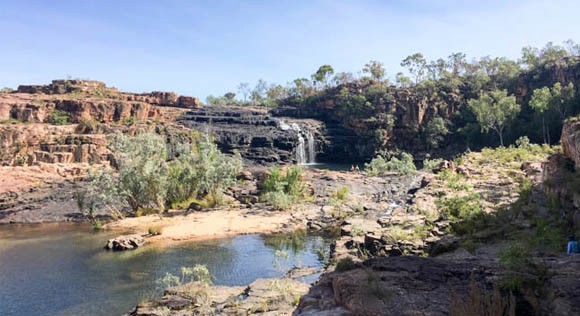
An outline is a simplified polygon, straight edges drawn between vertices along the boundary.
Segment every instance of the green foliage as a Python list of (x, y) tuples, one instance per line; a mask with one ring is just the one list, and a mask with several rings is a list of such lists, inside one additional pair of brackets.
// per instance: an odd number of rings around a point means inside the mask
[(77, 126), (76, 131), (81, 134), (90, 134), (97, 133), (99, 130), (99, 123), (96, 121), (91, 119), (87, 119), (83, 118), (79, 122)]
[(271, 203), (276, 209), (283, 210), (291, 208), (292, 204), (304, 196), (306, 189), (306, 183), (301, 179), (302, 175), (302, 169), (298, 166), (292, 166), (283, 172), (277, 167), (271, 168), (262, 186), (262, 200)]
[(439, 199), (436, 203), (442, 217), (451, 221), (452, 223), (451, 227), (454, 232), (461, 235), (474, 233), (477, 229), (478, 226), (484, 225), (485, 218), (482, 209), (480, 196), (476, 193), (471, 193), (466, 195)]
[(411, 154), (403, 152), (400, 156), (400, 158), (394, 157), (387, 161), (381, 155), (377, 155), (373, 160), (365, 165), (365, 171), (369, 174), (373, 176), (383, 175), (389, 172), (393, 172), (400, 175), (405, 175), (410, 174), (416, 171), (416, 168), (413, 161), (413, 157)]
[(72, 124), (70, 116), (68, 112), (60, 110), (55, 109), (49, 116), (48, 121), (50, 124), (57, 125), (67, 125)]
[(520, 105), (516, 103), (516, 100), (514, 96), (508, 96), (507, 90), (495, 90), (484, 94), (478, 99), (471, 99), (468, 101), (468, 105), (475, 115), (477, 120), (481, 127), (482, 131), (488, 132), (491, 129), (497, 132), (499, 136), (501, 146), (504, 146), (503, 137), (503, 132), (506, 125), (514, 119), (521, 109)]
[(440, 117), (436, 117), (428, 123), (425, 129), (426, 141), (430, 148), (438, 148), (444, 140), (446, 135), (449, 134), (449, 130), (447, 128), (446, 123), (444, 119)]
[(554, 153), (558, 150), (558, 147), (551, 147), (546, 145), (530, 144), (525, 146), (515, 147), (512, 146), (508, 147), (502, 147), (493, 149), (491, 148), (483, 148), (481, 152), (481, 158), (477, 159), (479, 164), (497, 163), (506, 164), (520, 163), (526, 161), (543, 161), (550, 155)]
[(275, 209), (280, 210), (287, 210), (291, 208), (294, 202), (295, 198), (285, 192), (275, 191), (273, 192), (268, 192), (264, 193), (261, 197), (262, 200), (272, 205)]
[(453, 172), (448, 169), (446, 169), (437, 174), (437, 178), (445, 182), (447, 187), (456, 191), (463, 191), (470, 190), (473, 188), (465, 182), (465, 177), (461, 174)]
[(528, 247), (518, 244), (514, 244), (500, 252), (499, 259), (500, 265), (504, 267), (507, 271), (506, 275), (502, 279), (502, 286), (507, 289), (512, 290), (519, 290), (526, 289), (541, 290), (541, 288), (549, 278), (550, 272), (546, 266), (546, 265), (534, 258)]
[(341, 259), (337, 262), (335, 269), (335, 271), (342, 272), (351, 270), (357, 267), (355, 263), (350, 256), (345, 258)]
[(333, 191), (332, 197), (337, 200), (343, 203), (346, 202), (348, 195), (348, 188), (347, 186), (343, 186), (339, 188), (334, 192)]
[(11, 88), (7, 87), (2, 88), (0, 89), (0, 93), (13, 93), (15, 90)]
[(111, 136), (110, 147), (115, 158), (114, 163), (117, 170), (117, 176), (107, 171), (98, 172), (92, 176), (93, 189), (95, 188), (104, 204), (115, 209), (123, 209), (126, 205), (134, 212), (152, 209), (160, 211), (164, 209), (166, 205), (172, 205), (196, 197), (211, 196), (215, 201), (226, 187), (234, 183), (235, 177), (241, 170), (241, 160), (239, 156), (230, 157), (222, 154), (208, 136), (202, 137), (193, 144), (181, 144), (175, 150), (177, 158), (169, 162), (167, 160), (168, 152), (165, 138), (157, 134), (146, 133), (131, 137), (118, 133)]
[(423, 170), (430, 172), (431, 172), (440, 165), (443, 161), (443, 159), (441, 158), (438, 158), (434, 159), (425, 159), (423, 162)]
[(366, 73), (370, 75), (373, 80), (379, 81), (383, 79), (385, 75), (385, 71), (383, 63), (380, 62), (375, 60), (372, 60), (365, 64), (363, 68), (363, 73)]

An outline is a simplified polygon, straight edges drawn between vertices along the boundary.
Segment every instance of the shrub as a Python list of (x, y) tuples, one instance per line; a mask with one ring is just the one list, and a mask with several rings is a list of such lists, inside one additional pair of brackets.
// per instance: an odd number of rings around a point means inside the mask
[(452, 223), (451, 228), (455, 233), (460, 234), (474, 233), (477, 228), (485, 224), (486, 218), (482, 210), (481, 201), (480, 196), (476, 193), (463, 196), (438, 199), (436, 203), (442, 217), (451, 221)]
[(163, 234), (162, 233), (162, 227), (149, 227), (148, 230), (149, 235), (155, 236)]
[(97, 133), (99, 130), (99, 124), (96, 120), (88, 119), (84, 119), (84, 118), (79, 121), (75, 132), (83, 134), (88, 134)]
[(55, 109), (50, 115), (48, 119), (48, 123), (55, 125), (67, 125), (71, 124), (71, 119), (69, 113), (65, 111)]
[(400, 158), (394, 157), (388, 161), (384, 159), (381, 155), (377, 155), (370, 163), (365, 164), (365, 171), (371, 175), (374, 176), (382, 175), (388, 172), (392, 172), (396, 173), (400, 175), (406, 175), (415, 172), (416, 168), (413, 161), (413, 156), (408, 153), (402, 153)]
[(550, 273), (547, 267), (542, 263), (536, 260), (528, 249), (529, 248), (522, 245), (514, 244), (502, 251), (499, 256), (500, 265), (508, 271), (502, 279), (502, 286), (507, 289), (512, 290), (520, 290), (524, 288), (529, 288), (539, 290), (545, 283), (549, 279)]
[(262, 195), (262, 200), (272, 205), (275, 209), (280, 210), (285, 210), (290, 209), (293, 203), (293, 198), (289, 194), (282, 192), (276, 191), (274, 192), (268, 192)]
[(355, 263), (350, 256), (345, 258), (341, 259), (337, 262), (335, 269), (335, 271), (341, 272), (351, 270), (357, 267)]
[(146, 133), (131, 137), (118, 133), (111, 136), (110, 147), (114, 157), (114, 165), (119, 173), (116, 177), (111, 171), (100, 171), (92, 176), (92, 185), (99, 194), (103, 203), (115, 209), (128, 207), (135, 213), (150, 210), (162, 211), (166, 205), (180, 204), (193, 198), (206, 197), (215, 204), (221, 200), (221, 195), (224, 189), (235, 181), (235, 177), (242, 167), (241, 159), (238, 155), (231, 157), (222, 154), (208, 136), (199, 139), (194, 146), (183, 146), (176, 155), (178, 157), (169, 163), (167, 159), (168, 153), (165, 138), (157, 134)]
[(274, 167), (271, 169), (262, 186), (262, 200), (271, 204), (277, 209), (284, 210), (291, 208), (292, 204), (304, 196), (306, 189), (306, 183), (301, 179), (302, 169), (297, 166), (290, 166), (284, 173), (278, 167)]
[(443, 159), (439, 158), (435, 159), (425, 159), (423, 162), (423, 170), (430, 172), (431, 172), (440, 165), (443, 161)]
[(343, 186), (338, 189), (332, 194), (332, 197), (339, 201), (343, 203), (346, 202), (348, 195), (348, 188), (347, 186)]

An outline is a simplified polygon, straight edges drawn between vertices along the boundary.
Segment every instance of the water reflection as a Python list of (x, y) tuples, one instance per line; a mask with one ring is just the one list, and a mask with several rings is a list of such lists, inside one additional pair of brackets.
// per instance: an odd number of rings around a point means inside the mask
[(181, 267), (202, 264), (206, 265), (214, 277), (214, 283), (222, 285), (242, 285), (250, 283), (259, 277), (279, 277), (285, 272), (273, 265), (277, 249), (290, 253), (283, 263), (288, 268), (299, 265), (306, 266), (322, 266), (315, 250), (329, 247), (329, 242), (325, 239), (303, 233), (263, 237), (258, 235), (250, 235), (218, 240), (174, 244), (164, 247), (150, 246), (127, 252), (115, 253), (101, 249), (112, 233), (92, 233), (87, 225), (55, 225), (25, 226), (18, 227), (0, 226), (0, 315), (120, 315), (127, 311), (144, 297), (160, 294), (156, 281), (168, 272), (179, 276)]

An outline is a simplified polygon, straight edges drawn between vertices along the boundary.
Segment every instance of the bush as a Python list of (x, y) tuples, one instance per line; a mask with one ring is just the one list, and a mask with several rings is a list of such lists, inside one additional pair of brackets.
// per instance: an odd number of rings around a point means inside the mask
[(464, 196), (439, 199), (436, 203), (442, 217), (451, 221), (452, 223), (452, 229), (455, 233), (460, 234), (474, 233), (477, 228), (482, 224), (485, 219), (484, 214), (482, 211), (480, 196), (474, 193)]
[(440, 165), (443, 161), (443, 159), (439, 158), (435, 159), (425, 159), (423, 162), (423, 170), (430, 172), (431, 172)]
[(290, 208), (294, 202), (303, 197), (306, 190), (306, 183), (301, 179), (302, 169), (297, 166), (290, 166), (284, 173), (278, 167), (274, 167), (271, 169), (262, 186), (262, 200), (271, 204), (277, 209), (281, 210), (285, 210)]
[(350, 256), (345, 258), (341, 259), (337, 262), (335, 269), (335, 271), (341, 272), (351, 270), (357, 267), (355, 263)]
[(167, 161), (168, 152), (165, 138), (157, 134), (146, 133), (131, 137), (118, 133), (111, 136), (110, 147), (114, 157), (113, 164), (119, 173), (116, 177), (111, 171), (101, 171), (92, 176), (92, 186), (99, 193), (101, 201), (108, 206), (116, 209), (128, 207), (135, 213), (150, 210), (162, 211), (166, 205), (180, 204), (193, 198), (209, 196), (215, 202), (219, 201), (223, 190), (235, 181), (235, 177), (242, 167), (240, 156), (230, 157), (222, 154), (208, 136), (202, 138), (193, 146), (181, 146), (177, 154), (177, 158), (170, 162)]
[(48, 119), (48, 123), (55, 125), (67, 125), (71, 124), (71, 119), (69, 113), (65, 111), (55, 109), (50, 115)]
[(88, 134), (97, 133), (99, 130), (99, 123), (95, 120), (90, 119), (86, 119), (82, 118), (79, 122), (76, 129), (76, 132), (82, 134)]
[(262, 195), (262, 201), (266, 202), (272, 205), (275, 209), (280, 210), (285, 210), (290, 209), (294, 201), (292, 196), (284, 192), (275, 191), (273, 192), (268, 192)]
[(365, 171), (372, 176), (376, 176), (385, 174), (388, 172), (392, 172), (396, 173), (400, 175), (405, 175), (410, 174), (416, 171), (416, 168), (413, 161), (413, 156), (408, 153), (402, 153), (400, 159), (395, 157), (387, 161), (381, 155), (377, 155), (370, 163), (365, 164)]

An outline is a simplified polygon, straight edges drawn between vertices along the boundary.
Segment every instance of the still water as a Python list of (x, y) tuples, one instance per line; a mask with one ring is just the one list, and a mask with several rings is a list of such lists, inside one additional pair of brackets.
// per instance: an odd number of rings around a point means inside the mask
[[(162, 291), (157, 281), (169, 272), (180, 276), (180, 267), (201, 264), (206, 265), (214, 277), (214, 283), (221, 285), (244, 285), (262, 277), (277, 277), (293, 266), (323, 266), (318, 254), (320, 249), (328, 250), (330, 241), (321, 237), (302, 233), (270, 236), (248, 235), (210, 241), (177, 243), (167, 246), (147, 246), (133, 251), (121, 252), (111, 252), (103, 249), (107, 239), (114, 236), (109, 232), (92, 233), (89, 226), (70, 224), (45, 224), (36, 226), (0, 226), (0, 315), (123, 315), (143, 299), (161, 295)], [(289, 255), (286, 259), (276, 254), (276, 250), (282, 250)]]

